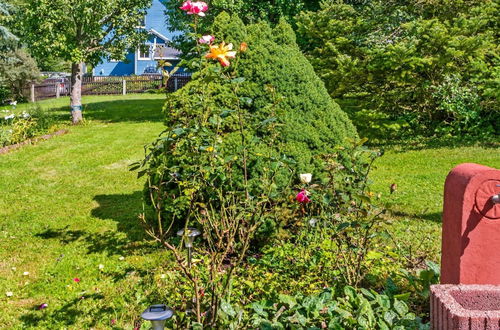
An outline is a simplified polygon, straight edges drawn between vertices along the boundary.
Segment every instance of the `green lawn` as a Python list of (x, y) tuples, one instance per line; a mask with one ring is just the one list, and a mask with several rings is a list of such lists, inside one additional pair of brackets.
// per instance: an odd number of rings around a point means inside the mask
[[(140, 311), (150, 303), (161, 301), (169, 295), (162, 288), (168, 268), (165, 264), (166, 254), (146, 241), (136, 216), (141, 210), (141, 193), (143, 182), (127, 169), (127, 165), (141, 158), (144, 144), (152, 141), (162, 130), (162, 95), (84, 97), (86, 125), (70, 128), (70, 133), (33, 146), (29, 146), (0, 157), (0, 311), (0, 328), (80, 329), (85, 328), (105, 329), (111, 327), (112, 320), (116, 320), (115, 328), (131, 329), (138, 323)], [(479, 145), (474, 146), (429, 148), (406, 151), (390, 149), (376, 164), (372, 177), (375, 191), (383, 193), (382, 199), (393, 204), (395, 232), (400, 243), (415, 247), (416, 253), (430, 253), (432, 259), (437, 259), (440, 243), (440, 218), (443, 184), (448, 171), (461, 162), (475, 162), (500, 168), (500, 150)], [(66, 110), (69, 100), (63, 99), (41, 102), (41, 107), (52, 108), (60, 117), (69, 117)], [(390, 197), (388, 186), (396, 182), (399, 190)], [(48, 308), (39, 311), (35, 308), (42, 303), (48, 303)], [(7, 297), (6, 292), (13, 292), (12, 297)]]
[[(374, 184), (374, 190), (383, 194), (382, 201), (391, 204), (395, 232), (400, 245), (406, 248), (417, 255), (427, 256), (436, 262), (440, 262), (441, 236), (441, 215), (443, 204), (443, 196), (444, 184), (446, 177), (452, 168), (462, 163), (473, 162), (493, 167), (500, 168), (500, 148), (492, 146), (488, 143), (478, 143), (474, 146), (429, 147), (418, 150), (407, 150), (400, 148), (394, 148), (386, 152), (384, 156), (375, 163), (376, 168), (372, 173), (371, 178)], [(389, 186), (395, 182), (398, 190), (391, 196)]]
[[(152, 141), (162, 130), (162, 95), (130, 95), (126, 97), (84, 97), (87, 125), (71, 128), (68, 134), (0, 157), (0, 311), (0, 328), (12, 327), (17, 328), (37, 326), (41, 328), (56, 328), (67, 326), (77, 328), (94, 326), (104, 329), (113, 319), (122, 320), (116, 325), (132, 324), (142, 306), (143, 292), (136, 295), (132, 287), (140, 285), (139, 273), (150, 271), (148, 265), (158, 254), (148, 254), (150, 246), (142, 241), (142, 232), (135, 217), (140, 212), (142, 183), (127, 168), (128, 164), (141, 158), (144, 144)], [(44, 107), (67, 108), (68, 98), (40, 103)], [(35, 307), (45, 302), (50, 306), (42, 311), (35, 311)], [(5, 294), (9, 291), (14, 293), (9, 299)], [(73, 278), (80, 278), (80, 283), (74, 282)], [(134, 294), (129, 297), (123, 291)]]

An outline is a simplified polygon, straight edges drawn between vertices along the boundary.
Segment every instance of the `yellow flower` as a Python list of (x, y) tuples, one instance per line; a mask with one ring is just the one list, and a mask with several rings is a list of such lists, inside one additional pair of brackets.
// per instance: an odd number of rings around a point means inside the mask
[(233, 44), (231, 43), (227, 45), (223, 42), (219, 45), (214, 45), (210, 46), (210, 52), (205, 55), (206, 59), (211, 59), (218, 60), (223, 67), (226, 67), (230, 65), (229, 57), (230, 58), (235, 58), (236, 54), (236, 51), (232, 51), (233, 47)]
[(210, 146), (205, 149), (209, 152), (213, 152), (214, 150), (215, 149), (211, 146)]

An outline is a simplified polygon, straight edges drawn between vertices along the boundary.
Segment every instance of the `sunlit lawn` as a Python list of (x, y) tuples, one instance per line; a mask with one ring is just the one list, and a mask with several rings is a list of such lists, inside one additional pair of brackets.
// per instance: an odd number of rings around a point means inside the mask
[[(382, 193), (382, 202), (390, 204), (393, 212), (394, 231), (402, 247), (421, 255), (427, 255), (434, 261), (438, 262), (440, 258), (441, 240), (441, 215), (443, 204), (443, 196), (444, 184), (446, 177), (452, 168), (461, 163), (473, 162), (500, 169), (500, 144), (495, 144), (478, 142), (475, 146), (451, 146), (429, 147), (418, 150), (406, 150), (400, 147), (389, 150), (375, 163), (376, 167), (371, 177), (374, 183), (373, 190)], [(391, 196), (389, 186), (394, 183), (397, 185), (397, 191)]]
[[(141, 208), (142, 181), (127, 169), (128, 164), (141, 158), (144, 144), (152, 141), (162, 130), (161, 117), (162, 95), (131, 95), (126, 97), (85, 97), (87, 125), (71, 128), (68, 134), (0, 157), (0, 311), (0, 328), (37, 326), (48, 329), (65, 327), (84, 328), (95, 326), (102, 328), (109, 326), (112, 319), (118, 320), (116, 326), (131, 325), (148, 298), (144, 290), (135, 290), (141, 286), (139, 273), (152, 271), (148, 263), (157, 264), (158, 254), (149, 254), (149, 245), (143, 241), (142, 231), (135, 218)], [(40, 103), (42, 107), (66, 107), (68, 99)], [(43, 302), (50, 306), (41, 312), (34, 309)], [(13, 297), (7, 297), (5, 292), (13, 292)], [(59, 115), (69, 115), (61, 110)], [(74, 278), (81, 279), (78, 284)], [(99, 269), (101, 263), (105, 268)]]
[[(24, 328), (37, 327), (43, 329), (70, 328), (110, 328), (115, 319), (114, 327), (130, 329), (138, 325), (139, 314), (148, 304), (165, 300), (169, 293), (161, 291), (162, 281), (167, 281), (160, 275), (169, 271), (164, 261), (169, 258), (146, 240), (136, 218), (142, 207), (141, 200), (143, 181), (137, 179), (135, 174), (128, 171), (127, 165), (141, 158), (144, 144), (152, 141), (162, 130), (162, 95), (84, 97), (86, 125), (70, 128), (70, 133), (0, 157), (0, 328)], [(376, 164), (372, 177), (375, 191), (383, 193), (382, 200), (391, 202), (395, 215), (392, 219), (398, 241), (412, 245), (421, 252), (430, 253), (432, 259), (438, 259), (440, 244), (440, 218), (443, 184), (448, 171), (461, 162), (475, 162), (500, 168), (500, 153), (497, 148), (479, 146), (427, 148), (411, 151), (389, 150)], [(64, 99), (41, 102), (42, 107), (55, 109), (61, 118), (69, 116), (65, 109), (69, 101)], [(392, 182), (398, 185), (396, 193), (389, 197), (389, 186)], [(48, 303), (47, 309), (36, 310), (41, 303)], [(6, 292), (12, 292), (12, 296), (7, 298)]]

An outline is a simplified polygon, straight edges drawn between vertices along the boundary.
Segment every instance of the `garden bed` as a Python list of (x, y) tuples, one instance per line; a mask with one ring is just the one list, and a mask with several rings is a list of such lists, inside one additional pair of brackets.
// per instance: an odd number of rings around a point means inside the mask
[(45, 141), (57, 136), (61, 136), (67, 134), (69, 131), (65, 129), (62, 129), (50, 134), (46, 134), (39, 137), (34, 138), (18, 143), (6, 146), (2, 148), (0, 148), (0, 155), (16, 150), (26, 145), (36, 144), (37, 143), (43, 141)]

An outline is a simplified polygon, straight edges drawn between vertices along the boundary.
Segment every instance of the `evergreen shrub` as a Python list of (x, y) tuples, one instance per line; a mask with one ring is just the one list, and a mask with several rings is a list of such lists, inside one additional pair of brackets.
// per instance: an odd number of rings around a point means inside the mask
[[(164, 219), (183, 218), (192, 203), (194, 191), (199, 198), (204, 188), (193, 184), (193, 178), (203, 171), (203, 166), (212, 161), (211, 152), (216, 152), (219, 160), (240, 153), (242, 144), (251, 145), (251, 152), (247, 155), (250, 195), (258, 195), (262, 174), (269, 165), (268, 160), (272, 158), (292, 164), (294, 174), (307, 172), (320, 177), (322, 172), (320, 154), (335, 152), (335, 148), (357, 138), (357, 132), (347, 116), (331, 98), (324, 85), (297, 46), (294, 31), (286, 22), (282, 21), (273, 28), (266, 23), (246, 25), (237, 17), (222, 13), (217, 18), (213, 26), (213, 34), (218, 42), (232, 42), (236, 47), (243, 43), (248, 43), (248, 50), (240, 53), (232, 62), (230, 68), (221, 68), (218, 63), (198, 65), (204, 68), (193, 75), (192, 81), (180, 90), (168, 96), (164, 109), (167, 129), (152, 146), (144, 164), (149, 179), (146, 189), (147, 199), (156, 201), (166, 213)], [(277, 174), (277, 182), (279, 188), (289, 184), (292, 177), (288, 169)], [(238, 189), (242, 187), (242, 178), (239, 182), (232, 177), (232, 182), (226, 182), (222, 179), (214, 184), (228, 184)], [(212, 141), (209, 132), (217, 132), (217, 141)], [(240, 121), (244, 122), (244, 133), (240, 132)]]

